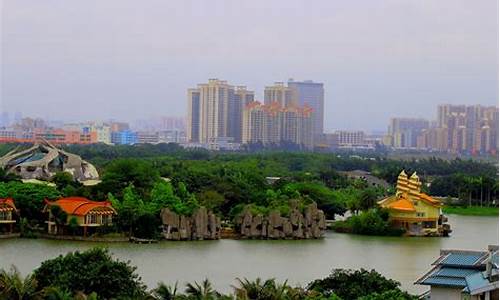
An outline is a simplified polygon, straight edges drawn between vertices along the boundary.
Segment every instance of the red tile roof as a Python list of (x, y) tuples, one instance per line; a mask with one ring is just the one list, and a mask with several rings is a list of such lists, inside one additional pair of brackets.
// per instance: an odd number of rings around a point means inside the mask
[(0, 199), (0, 210), (4, 209), (7, 210), (17, 210), (15, 204), (14, 205), (14, 200), (11, 198), (4, 198)]
[(115, 212), (114, 208), (111, 206), (111, 202), (107, 201), (92, 201), (87, 199), (83, 197), (67, 197), (51, 202), (46, 200), (46, 204), (50, 206), (54, 205), (58, 205), (65, 212), (70, 215), (78, 215), (83, 216), (87, 214), (91, 210), (97, 208), (109, 208)]

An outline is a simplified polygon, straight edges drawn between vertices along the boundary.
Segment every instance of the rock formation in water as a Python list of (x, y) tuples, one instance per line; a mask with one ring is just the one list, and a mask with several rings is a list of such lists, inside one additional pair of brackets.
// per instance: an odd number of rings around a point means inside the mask
[(99, 179), (99, 175), (95, 167), (77, 155), (63, 151), (45, 140), (42, 140), (31, 147), (24, 150), (15, 149), (9, 152), (0, 158), (0, 166), (9, 172), (19, 175), (23, 179), (30, 179), (49, 180), (57, 172), (66, 172), (72, 175), (74, 179), (84, 183), (87, 181), (95, 181)]
[(209, 211), (204, 207), (200, 207), (190, 216), (179, 215), (167, 208), (162, 209), (161, 215), (163, 226), (163, 234), (166, 240), (214, 240), (220, 238), (221, 220), (213, 212)]
[(296, 202), (292, 202), (290, 214), (288, 217), (282, 217), (278, 211), (271, 211), (268, 216), (257, 215), (253, 215), (248, 207), (235, 219), (236, 229), (241, 238), (272, 239), (299, 239), (322, 238), (326, 227), (325, 217), (323, 211), (318, 209), (316, 203), (309, 204), (302, 213), (298, 210)]

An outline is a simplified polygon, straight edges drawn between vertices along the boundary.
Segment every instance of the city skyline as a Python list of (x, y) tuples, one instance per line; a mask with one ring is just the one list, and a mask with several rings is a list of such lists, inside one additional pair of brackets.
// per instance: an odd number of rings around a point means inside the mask
[(86, 1), (38, 3), (30, 0), (31, 6), (8, 0), (2, 0), (2, 110), (17, 111), (46, 118), (67, 120), (108, 119), (131, 120), (156, 115), (186, 116), (185, 89), (209, 78), (222, 78), (256, 91), (256, 100), (264, 101), (263, 88), (274, 81), (311, 80), (325, 83), (325, 132), (337, 129), (385, 130), (388, 118), (399, 116), (432, 119), (435, 112), (427, 108), (442, 103), (496, 105), (498, 101), (498, 51), (497, 2), (439, 1), (402, 2), (389, 0), (365, 3), (362, 10), (356, 4), (332, 1), (320, 1), (313, 4), (304, 1), (280, 2), (257, 1), (236, 5), (221, 0), (209, 4), (193, 1), (173, 4), (155, 0), (148, 6), (129, 1)]

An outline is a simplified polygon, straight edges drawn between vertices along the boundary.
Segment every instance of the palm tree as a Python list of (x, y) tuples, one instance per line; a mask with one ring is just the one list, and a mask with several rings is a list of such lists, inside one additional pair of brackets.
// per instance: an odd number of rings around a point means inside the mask
[(176, 298), (177, 292), (178, 283), (176, 282), (173, 287), (165, 284), (162, 282), (160, 282), (157, 287), (157, 288), (152, 291), (152, 294), (155, 299), (164, 300), (172, 300)]
[(37, 290), (37, 282), (33, 275), (28, 275), (23, 279), (19, 271), (15, 266), (11, 266), (10, 271), (0, 270), (0, 299), (15, 299), (22, 300), (35, 299), (39, 299), (41, 292)]
[(201, 300), (207, 300), (216, 299), (219, 294), (219, 293), (214, 290), (209, 280), (205, 279), (201, 284), (202, 285), (198, 284), (195, 280), (194, 284), (188, 283), (186, 286), (186, 291), (185, 289), (186, 294), (192, 298), (192, 299)]
[(44, 289), (44, 299), (51, 300), (72, 300), (74, 299), (71, 292), (67, 290), (64, 290), (60, 288), (56, 287), (48, 287)]
[(289, 297), (295, 293), (291, 293), (292, 288), (288, 285), (286, 280), (283, 284), (276, 284), (275, 279), (269, 279), (263, 282), (259, 277), (253, 281), (246, 279), (246, 278), (242, 280), (238, 278), (237, 279), (239, 286), (233, 287), (235, 291), (236, 297), (237, 299), (248, 300), (270, 300), (293, 299), (299, 299), (295, 297)]

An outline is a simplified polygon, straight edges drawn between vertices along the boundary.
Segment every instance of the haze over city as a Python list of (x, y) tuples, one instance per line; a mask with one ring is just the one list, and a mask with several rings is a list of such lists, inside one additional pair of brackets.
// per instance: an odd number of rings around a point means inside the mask
[(108, 1), (24, 1), (2, 0), (1, 59), (1, 110), (20, 111), (24, 114), (62, 120), (114, 119), (131, 120), (160, 115), (186, 116), (186, 89), (211, 78), (223, 79), (234, 85), (245, 85), (256, 93), (256, 99), (262, 100), (264, 87), (279, 81), (310, 79), (325, 84), (325, 130), (341, 129), (385, 130), (391, 116), (436, 118), (436, 105), (441, 103), (497, 105), (498, 99), (498, 1), (363, 1), (363, 5), (346, 1), (255, 1), (236, 4), (230, 1), (152, 1), (144, 2), (116, 0)]

